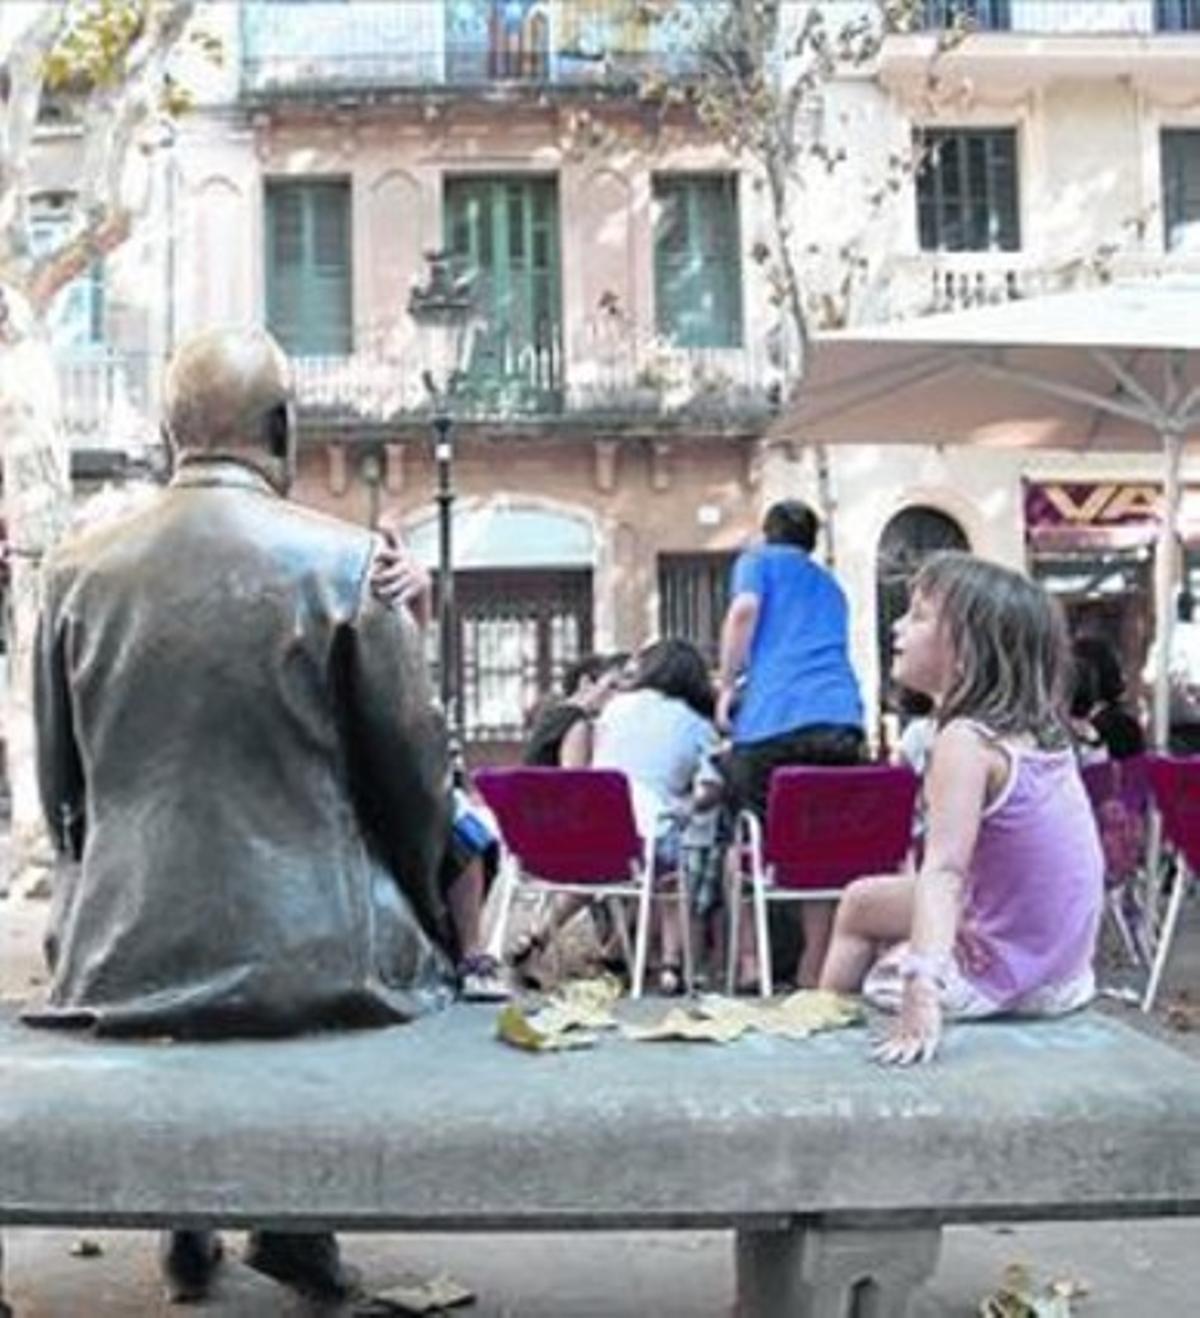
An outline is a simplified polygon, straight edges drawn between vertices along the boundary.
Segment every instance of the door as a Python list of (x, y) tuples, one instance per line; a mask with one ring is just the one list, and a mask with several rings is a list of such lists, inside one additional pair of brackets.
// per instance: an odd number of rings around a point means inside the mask
[(490, 412), (540, 412), (561, 410), (561, 325), (557, 189), (554, 179), (519, 177), (474, 177), (448, 180), (445, 201), (447, 247), (460, 270), (472, 276), (476, 304), (482, 323), (474, 338), (463, 390), (465, 401)]

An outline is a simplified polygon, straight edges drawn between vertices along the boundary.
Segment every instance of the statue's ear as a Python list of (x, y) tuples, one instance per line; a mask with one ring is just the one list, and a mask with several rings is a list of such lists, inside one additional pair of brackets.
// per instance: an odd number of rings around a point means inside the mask
[(264, 421), (266, 432), (265, 437), (268, 450), (273, 458), (283, 462), (288, 460), (290, 453), (291, 427), (292, 423), (289, 409), (286, 403), (282, 402), (271, 408)]

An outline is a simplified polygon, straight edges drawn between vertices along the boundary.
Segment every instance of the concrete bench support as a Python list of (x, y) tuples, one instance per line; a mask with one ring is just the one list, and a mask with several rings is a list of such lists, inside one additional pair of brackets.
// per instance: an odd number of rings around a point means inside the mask
[(0, 1318), (13, 1318), (12, 1311), (9, 1305), (5, 1302), (4, 1295), (4, 1243), (2, 1234), (0, 1234)]
[(913, 1293), (935, 1272), (940, 1250), (940, 1229), (871, 1229), (825, 1228), (815, 1224), (801, 1224), (784, 1231), (741, 1230), (736, 1237), (736, 1263), (739, 1318), (906, 1318)]

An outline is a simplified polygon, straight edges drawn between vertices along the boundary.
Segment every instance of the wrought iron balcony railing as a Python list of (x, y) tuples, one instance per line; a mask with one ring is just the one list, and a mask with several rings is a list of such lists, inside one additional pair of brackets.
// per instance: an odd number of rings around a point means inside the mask
[(1200, 33), (1200, 0), (923, 0), (916, 13), (918, 25), (926, 31), (959, 27), (974, 33), (1003, 32), (1060, 35), (1128, 35)]
[[(777, 387), (777, 375), (765, 347), (693, 349), (673, 347), (651, 334), (640, 334), (627, 326), (595, 325), (586, 330), (583, 350), (568, 363), (557, 348), (537, 350), (531, 344), (465, 373), (456, 386), (455, 407), (458, 414), (468, 419), (529, 421), (539, 418), (603, 417), (619, 423), (694, 417), (731, 423), (765, 412)], [(430, 400), (422, 377), (430, 363), (418, 345), (391, 347), (396, 341), (388, 327), (368, 326), (356, 329), (353, 349), (345, 356), (291, 356), (301, 419), (329, 426), (383, 425), (426, 414)]]
[(157, 443), (155, 388), (163, 366), (160, 357), (147, 351), (130, 351), (100, 346), (55, 355), (62, 423), (70, 443), (75, 446), (131, 448)]
[(1037, 261), (1023, 253), (927, 253), (895, 258), (878, 284), (880, 292), (864, 310), (867, 321), (879, 322), (961, 310), (1127, 280), (1152, 280), (1200, 273), (1200, 252), (1116, 252), (1103, 248), (1098, 251), (1050, 261)]
[(401, 0), (276, 0), (271, 4), (242, 1), (240, 38), (242, 93), (254, 98), (435, 87), (474, 88), (500, 85), (630, 85), (646, 73), (680, 78), (696, 67), (698, 42), (710, 25), (720, 21), (727, 0), (678, 0), (661, 21), (647, 21), (629, 0)]

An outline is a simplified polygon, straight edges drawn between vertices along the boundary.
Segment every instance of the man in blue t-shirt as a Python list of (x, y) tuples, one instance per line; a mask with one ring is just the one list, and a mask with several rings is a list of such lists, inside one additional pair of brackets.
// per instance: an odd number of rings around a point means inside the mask
[[(732, 734), (733, 747), (729, 767), (730, 790), (735, 809), (749, 808), (764, 819), (770, 776), (776, 767), (798, 764), (837, 765), (861, 762), (865, 746), (862, 699), (848, 653), (848, 612), (845, 594), (831, 573), (811, 558), (820, 525), (814, 512), (799, 500), (784, 500), (769, 507), (763, 525), (765, 543), (741, 553), (733, 569), (730, 603), (722, 626), (717, 714), (718, 727)], [(804, 949), (796, 978), (801, 987), (816, 986), (833, 916), (833, 902), (803, 903)]]

